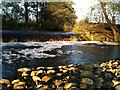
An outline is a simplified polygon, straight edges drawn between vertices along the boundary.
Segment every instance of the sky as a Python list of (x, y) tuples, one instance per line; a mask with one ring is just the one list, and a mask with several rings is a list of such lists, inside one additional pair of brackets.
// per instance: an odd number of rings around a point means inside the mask
[(78, 18), (77, 21), (79, 21), (85, 19), (88, 12), (91, 6), (97, 4), (99, 2), (96, 0), (72, 0), (75, 4), (74, 3), (73, 7), (76, 11), (76, 14)]

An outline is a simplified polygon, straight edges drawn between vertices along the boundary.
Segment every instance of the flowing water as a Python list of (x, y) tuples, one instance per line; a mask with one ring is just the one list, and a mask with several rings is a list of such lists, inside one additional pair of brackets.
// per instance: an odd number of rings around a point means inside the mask
[(2, 43), (2, 53), (1, 51), (2, 56), (2, 60), (0, 60), (2, 67), (2, 76), (3, 78), (7, 78), (11, 80), (17, 78), (17, 76), (16, 72), (18, 68), (24, 67), (35, 68), (39, 66), (55, 66), (62, 65), (75, 64), (79, 63), (82, 64), (99, 62), (106, 61), (110, 59), (119, 58), (120, 58), (120, 46), (102, 45), (84, 45), (80, 42), (72, 42), (66, 41), (62, 41), (60, 42), (28, 42), (24, 43), (20, 42), (12, 43)]

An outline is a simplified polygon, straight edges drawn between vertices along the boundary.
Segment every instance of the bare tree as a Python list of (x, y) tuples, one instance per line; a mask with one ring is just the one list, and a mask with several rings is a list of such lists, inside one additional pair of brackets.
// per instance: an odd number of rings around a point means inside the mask
[[(112, 29), (114, 37), (114, 42), (118, 42), (119, 40), (119, 34), (120, 32), (116, 25), (116, 19), (115, 21), (116, 12), (115, 14), (116, 11), (115, 10), (116, 6), (114, 4), (116, 3), (112, 2), (106, 2), (108, 3), (102, 2), (99, 0), (102, 10), (103, 13), (106, 21), (110, 28)], [(109, 8), (112, 12), (113, 13), (109, 13), (107, 8), (109, 4), (110, 7)]]

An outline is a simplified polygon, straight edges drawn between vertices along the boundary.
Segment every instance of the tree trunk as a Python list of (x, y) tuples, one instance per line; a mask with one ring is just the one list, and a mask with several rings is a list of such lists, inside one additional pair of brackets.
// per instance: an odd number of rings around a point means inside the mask
[(36, 18), (37, 26), (39, 23), (39, 19), (38, 21), (39, 14), (38, 16), (39, 11), (38, 13), (38, 6), (39, 8), (38, 3), (37, 1), (37, 11)]
[(25, 13), (25, 23), (27, 26), (28, 22), (28, 2), (26, 2), (24, 3)]
[(113, 32), (114, 42), (118, 42), (119, 40), (119, 31), (116, 25), (114, 25), (116, 24), (112, 22), (108, 17), (105, 6), (107, 5), (103, 2), (100, 2), (103, 13), (107, 22), (107, 23), (112, 30)]

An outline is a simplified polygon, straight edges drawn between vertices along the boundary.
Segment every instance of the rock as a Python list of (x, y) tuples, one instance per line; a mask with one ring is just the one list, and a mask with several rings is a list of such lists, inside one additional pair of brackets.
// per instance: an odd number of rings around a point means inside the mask
[(37, 67), (36, 71), (37, 70), (42, 70), (46, 68), (44, 67)]
[(55, 70), (49, 70), (48, 69), (47, 74), (55, 73)]
[(69, 64), (68, 67), (74, 67), (74, 64)]
[(10, 81), (6, 79), (1, 79), (0, 82), (0, 86), (2, 84), (6, 84), (8, 88), (9, 86), (10, 88)]
[(119, 69), (120, 69), (120, 65), (116, 67), (118, 68)]
[(55, 82), (54, 82), (57, 87), (57, 88), (64, 82), (61, 80), (55, 80)]
[(107, 79), (111, 79), (115, 76), (113, 74), (109, 73), (105, 73), (105, 75), (104, 75), (106, 79), (109, 78)]
[(38, 85), (38, 81), (42, 81), (41, 80), (38, 76), (34, 76), (32, 77), (33, 81), (37, 84), (35, 85)]
[(51, 79), (49, 76), (43, 76), (42, 79), (42, 81), (47, 82)]
[(89, 71), (85, 71), (83, 72), (79, 75), (83, 78), (89, 78), (93, 79), (95, 77), (93, 73)]
[(59, 87), (55, 90), (64, 90), (64, 87), (62, 85), (61, 87)]
[(85, 70), (86, 71), (94, 70), (93, 69), (93, 65), (91, 64), (89, 65), (81, 65), (81, 69)]
[(10, 83), (13, 84), (20, 82), (20, 80), (18, 79), (14, 80)]
[(68, 89), (70, 90), (77, 90), (79, 89), (75, 86), (73, 86)]
[(42, 88), (36, 89), (39, 90), (52, 90), (47, 86), (49, 85), (45, 85), (45, 86), (40, 87)]
[(31, 71), (31, 69), (27, 68), (20, 68), (19, 67), (18, 72), (22, 72), (20, 73), (24, 72)]
[(67, 73), (69, 71), (67, 70), (62, 70), (63, 73)]
[(83, 83), (80, 84), (80, 89), (87, 89), (88, 87), (89, 86)]
[(18, 86), (25, 85), (25, 82), (20, 81), (20, 82), (14, 84), (14, 87)]
[(101, 62), (100, 67), (106, 67), (108, 65), (106, 63), (102, 63)]
[(36, 73), (36, 75), (38, 75), (44, 73), (44, 71), (42, 70), (38, 70)]
[(69, 82), (71, 83), (67, 83), (64, 85), (64, 89), (70, 89), (72, 87), (77, 87), (77, 84), (75, 83)]
[(31, 76), (36, 76), (37, 75), (37, 71), (32, 71), (30, 75)]
[(85, 84), (89, 86), (93, 85), (93, 83), (94, 83), (92, 79), (88, 78), (82, 78), (81, 83)]
[(75, 71), (77, 69), (75, 67), (71, 67), (70, 66), (69, 71)]
[(96, 75), (100, 75), (101, 73), (101, 71), (96, 71), (94, 72)]
[(120, 81), (114, 80), (112, 80), (113, 86), (114, 87), (119, 84), (120, 84)]
[(67, 83), (64, 85), (64, 89), (69, 89), (72, 85), (72, 83)]
[(115, 90), (120, 90), (120, 85), (116, 85), (118, 86), (115, 86)]
[(97, 69), (98, 68), (100, 68), (100, 65), (98, 64), (93, 64), (93, 67)]
[(116, 61), (112, 63), (113, 68), (114, 67), (117, 67), (119, 63)]
[(116, 77), (119, 78), (120, 78), (120, 70), (118, 69), (115, 74)]
[(70, 77), (71, 76), (66, 76), (62, 79), (65, 81), (69, 81)]
[(44, 85), (40, 84), (35, 87), (38, 89), (42, 87)]
[(74, 75), (75, 76), (71, 76), (69, 80), (71, 82), (76, 82), (80, 79), (76, 78), (78, 77)]
[(16, 90), (25, 90), (25, 87), (23, 86), (17, 86), (13, 88)]
[(67, 67), (68, 66), (58, 66), (59, 69), (63, 69)]
[(104, 71), (109, 72), (110, 72), (114, 74), (115, 74), (116, 70), (116, 69), (109, 68)]
[(57, 73), (56, 75), (58, 76), (62, 76), (62, 73)]
[(10, 85), (10, 81), (6, 79), (1, 79), (0, 82), (1, 84), (5, 84)]
[(54, 68), (52, 67), (47, 67), (48, 70), (52, 70)]
[(30, 75), (25, 72), (24, 71), (21, 75), (23, 76), (21, 77), (26, 77)]
[(102, 78), (95, 78), (95, 84), (96, 88), (101, 88), (102, 84), (104, 81), (104, 79)]

